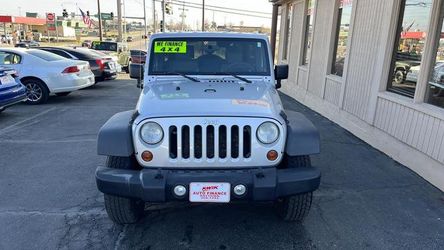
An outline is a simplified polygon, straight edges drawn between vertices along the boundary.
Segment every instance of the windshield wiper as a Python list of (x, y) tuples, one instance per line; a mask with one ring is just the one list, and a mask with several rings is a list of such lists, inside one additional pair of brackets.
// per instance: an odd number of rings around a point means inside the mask
[(227, 74), (232, 76), (233, 76), (233, 77), (243, 81), (247, 83), (252, 83), (252, 81), (245, 78), (237, 75), (235, 74)]
[(166, 72), (165, 75), (171, 74), (172, 75), (179, 75), (185, 78), (194, 82), (200, 82), (199, 80), (193, 77), (187, 75), (183, 73), (177, 72)]

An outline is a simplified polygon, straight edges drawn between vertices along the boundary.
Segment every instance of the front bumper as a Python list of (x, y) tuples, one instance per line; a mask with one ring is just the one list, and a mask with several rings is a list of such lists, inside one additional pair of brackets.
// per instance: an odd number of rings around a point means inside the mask
[(173, 193), (173, 188), (177, 185), (184, 185), (189, 191), (189, 184), (192, 182), (225, 182), (230, 183), (232, 187), (239, 184), (244, 184), (247, 188), (247, 192), (242, 196), (236, 196), (231, 189), (232, 200), (272, 201), (282, 197), (314, 191), (319, 187), (321, 174), (319, 170), (312, 167), (280, 169), (273, 168), (232, 170), (189, 170), (144, 169), (139, 171), (135, 170), (115, 169), (103, 167), (98, 167), (96, 171), (96, 181), (98, 189), (104, 193), (124, 197), (140, 199), (149, 202), (163, 202), (177, 200), (188, 200), (188, 193), (182, 198), (176, 197)]

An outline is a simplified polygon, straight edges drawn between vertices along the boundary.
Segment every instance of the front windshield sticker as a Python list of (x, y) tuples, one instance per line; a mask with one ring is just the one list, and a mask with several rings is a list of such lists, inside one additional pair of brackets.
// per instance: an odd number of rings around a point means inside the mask
[(167, 94), (161, 94), (160, 97), (162, 99), (183, 99), (190, 98), (189, 94), (187, 93), (171, 93)]
[(187, 42), (185, 41), (156, 41), (154, 47), (154, 53), (186, 53), (187, 51)]
[(270, 105), (268, 102), (261, 100), (251, 100), (237, 99), (233, 99), (232, 102), (233, 105), (249, 105), (265, 107), (267, 108), (271, 106)]

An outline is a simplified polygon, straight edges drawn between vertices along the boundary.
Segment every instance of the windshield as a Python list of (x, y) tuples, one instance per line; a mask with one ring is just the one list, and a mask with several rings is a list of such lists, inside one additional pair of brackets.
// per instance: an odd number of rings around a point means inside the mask
[(153, 41), (151, 51), (149, 69), (149, 75), (166, 75), (176, 73), (180, 73), (190, 75), (227, 75), (231, 74), (242, 75), (270, 75), (270, 70), (267, 46), (265, 40), (257, 39), (213, 38), (169, 38), (167, 39), (157, 39)]
[(113, 42), (100, 42), (94, 41), (92, 44), (92, 49), (98, 50), (111, 51), (117, 51), (117, 43)]
[(46, 61), (55, 61), (63, 60), (67, 59), (63, 57), (46, 51), (40, 50), (27, 50), (26, 52), (31, 55), (35, 56)]

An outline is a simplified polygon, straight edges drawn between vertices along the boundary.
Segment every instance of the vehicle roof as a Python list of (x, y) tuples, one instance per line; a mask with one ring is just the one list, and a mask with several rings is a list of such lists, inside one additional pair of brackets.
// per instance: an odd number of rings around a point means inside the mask
[(151, 39), (162, 38), (176, 38), (185, 37), (196, 38), (200, 37), (217, 38), (240, 38), (261, 39), (267, 39), (267, 36), (263, 34), (250, 33), (246, 33), (224, 32), (169, 32), (167, 33), (159, 33), (153, 34), (151, 35)]
[(0, 48), (0, 50), (8, 52), (23, 53), (25, 53), (30, 50), (37, 50), (34, 48), (25, 48), (15, 47), (13, 48), (9, 47), (11, 48), (7, 48), (3, 47), (5, 48)]

